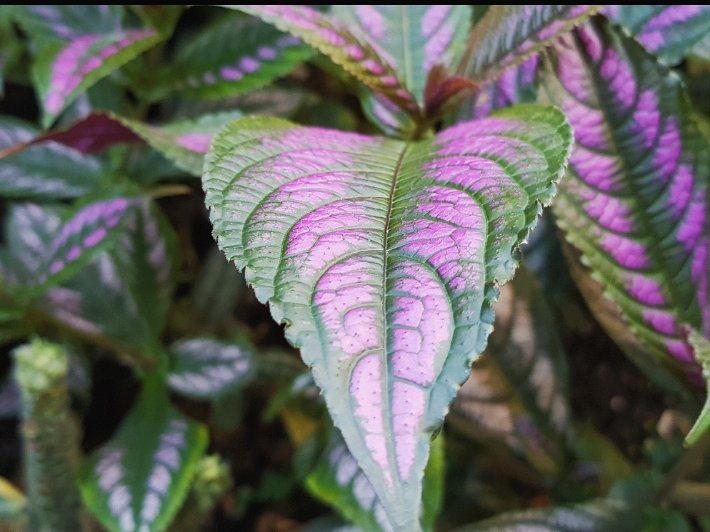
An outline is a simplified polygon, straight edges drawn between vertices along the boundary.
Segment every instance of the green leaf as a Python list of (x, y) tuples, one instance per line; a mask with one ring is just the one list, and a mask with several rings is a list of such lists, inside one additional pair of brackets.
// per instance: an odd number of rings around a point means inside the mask
[(609, 5), (602, 11), (607, 17), (623, 26), (648, 50), (671, 65), (677, 64), (690, 54), (694, 47), (702, 41), (710, 31), (710, 8), (706, 5)]
[(287, 324), (286, 335), (312, 370), (337, 427), (380, 497), (394, 526), (416, 529), (421, 498), (421, 475), (428, 458), (431, 433), (440, 425), (460, 383), (467, 377), (469, 364), (483, 348), (492, 323), (490, 304), (497, 295), (497, 287), (511, 278), (517, 265), (516, 250), (528, 233), (543, 205), (550, 203), (570, 149), (571, 132), (562, 114), (554, 108), (522, 106), (501, 111), (489, 119), (462, 123), (421, 142), (405, 142), (317, 128), (303, 128), (279, 119), (244, 118), (223, 128), (213, 142), (205, 164), (204, 189), (219, 247), (242, 269), (261, 302), (269, 302), (274, 319)]
[(87, 459), (83, 465), (79, 481), (83, 501), (104, 527), (115, 532), (128, 530), (163, 531), (168, 527), (188, 492), (196, 466), (206, 449), (208, 437), (206, 427), (186, 418), (170, 405), (166, 392), (157, 377), (146, 382), (138, 400), (113, 437)]
[(371, 46), (394, 70), (407, 89), (414, 95), (421, 106), (424, 102), (424, 92), (429, 72), (436, 65), (451, 66), (464, 49), (472, 15), (470, 6), (462, 5), (334, 5), (332, 11), (333, 18), (346, 27), (363, 42)]
[(17, 5), (12, 7), (11, 15), (15, 17), (29, 36), (36, 39), (64, 41), (71, 40), (90, 33), (110, 33), (120, 29), (122, 13), (122, 6), (96, 5)]
[(415, 115), (419, 113), (417, 99), (398, 77), (394, 67), (384, 58), (379, 55), (371, 42), (359, 39), (343, 22), (305, 6), (275, 5), (262, 6), (252, 5), (250, 6), (222, 6), (242, 11), (258, 17), (284, 31), (291, 33), (318, 50), (374, 91), (381, 94), (410, 114)]
[(33, 126), (17, 119), (2, 116), (0, 120), (0, 196), (12, 199), (47, 200), (66, 199), (83, 196), (106, 182), (102, 167), (98, 159), (52, 141), (47, 141), (31, 145), (38, 132)]
[[(315, 467), (305, 479), (306, 488), (313, 496), (330, 505), (352, 523), (363, 530), (394, 530), (381, 503), (368, 479), (359, 467), (355, 459), (350, 453), (339, 432), (333, 428), (329, 443)], [(443, 464), (444, 456), (443, 436), (433, 439), (431, 455), (424, 474), (422, 529), (432, 530), (441, 505), (443, 496), (444, 470)]]
[[(702, 365), (703, 373), (706, 383), (710, 382), (710, 341), (696, 330), (691, 328), (687, 333), (688, 338), (688, 342), (693, 349), (695, 360)], [(692, 445), (707, 431), (710, 426), (710, 394), (706, 393), (706, 400), (701, 412), (695, 422), (685, 439), (686, 445)], [(706, 384), (706, 389), (710, 389), (710, 385)]]
[(466, 52), (462, 61), (466, 74), (475, 80), (492, 81), (508, 68), (518, 65), (553, 42), (561, 35), (569, 31), (596, 11), (601, 6), (577, 5), (496, 5), (490, 7), (472, 30)]
[(485, 353), (475, 362), (470, 376), (458, 393), (450, 419), (465, 432), (497, 446), (502, 441), (518, 454), (522, 454), (539, 470), (546, 473), (559, 473), (563, 463), (566, 443), (570, 438), (571, 419), (567, 383), (568, 373), (565, 354), (561, 341), (557, 335), (553, 317), (534, 275), (522, 268), (511, 283), (502, 288), (500, 300), (495, 304), (496, 322)]
[(157, 75), (156, 86), (148, 89), (152, 99), (158, 100), (173, 92), (200, 98), (222, 98), (257, 89), (290, 72), (299, 64), (313, 56), (313, 50), (294, 37), (280, 32), (272, 26), (252, 17), (236, 16), (229, 15), (221, 17), (218, 22), (204, 28), (177, 51), (171, 63)]
[(166, 124), (155, 126), (115, 115), (111, 115), (111, 117), (130, 129), (156, 150), (174, 163), (179, 168), (193, 175), (201, 175), (203, 168), (204, 156), (207, 152), (213, 136), (222, 126), (241, 116), (240, 111), (227, 111), (218, 113), (205, 115), (196, 119), (183, 120)]
[(171, 366), (168, 377), (168, 384), (173, 390), (186, 396), (201, 399), (211, 399), (240, 389), (250, 382), (254, 374), (253, 352), (251, 347), (231, 342), (225, 342), (210, 338), (192, 338), (174, 343), (170, 348)]
[(645, 520), (638, 507), (627, 504), (619, 500), (606, 500), (600, 499), (581, 504), (551, 508), (533, 509), (509, 512), (501, 514), (490, 519), (457, 529), (456, 532), (504, 532), (520, 530), (534, 530), (538, 532), (595, 532), (605, 530), (612, 530), (620, 532), (630, 532), (641, 530)]
[(564, 109), (576, 131), (576, 141), (567, 177), (563, 181), (553, 209), (568, 241), (582, 254), (579, 258), (570, 253), (573, 274), (602, 325), (636, 362), (664, 387), (678, 389), (672, 378), (681, 367), (692, 380), (699, 381), (699, 369), (679, 327), (684, 322), (708, 335), (710, 331), (710, 283), (707, 275), (710, 250), (710, 219), (707, 215), (710, 158), (706, 140), (698, 129), (686, 94), (679, 78), (649, 55), (640, 45), (600, 19), (600, 25), (579, 27), (572, 38), (557, 43), (551, 65), (544, 74), (547, 97)]

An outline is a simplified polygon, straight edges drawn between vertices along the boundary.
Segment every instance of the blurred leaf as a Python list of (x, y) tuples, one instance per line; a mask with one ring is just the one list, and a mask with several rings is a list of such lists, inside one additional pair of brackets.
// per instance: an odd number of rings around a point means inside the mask
[(701, 411), (693, 426), (685, 439), (686, 445), (691, 445), (697, 442), (700, 437), (710, 428), (710, 393), (707, 392), (710, 388), (710, 341), (696, 330), (691, 328), (686, 331), (689, 343), (693, 350), (695, 360), (702, 365), (706, 386), (706, 399)]
[[(313, 496), (329, 504), (351, 522), (364, 530), (394, 530), (372, 486), (348, 450), (337, 429), (331, 429), (331, 439), (322, 456), (314, 469), (305, 480), (306, 487)], [(424, 475), (422, 528), (427, 531), (432, 530), (441, 505), (443, 494), (443, 458), (444, 454), (443, 437), (440, 435), (432, 441), (432, 451)]]
[(38, 49), (33, 64), (33, 76), (43, 111), (43, 126), (48, 127), (62, 111), (83, 92), (100, 80), (156, 44), (165, 37), (153, 28), (134, 29), (122, 26), (123, 7), (102, 5), (94, 6), (68, 6), (46, 5), (42, 6), (15, 6), (13, 14), (32, 39), (36, 41)]
[(0, 525), (2, 528), (13, 525), (19, 530), (28, 524), (25, 521), (27, 517), (27, 502), (25, 496), (14, 486), (4, 478), (0, 477)]
[(710, 6), (704, 5), (610, 5), (604, 8), (603, 13), (612, 20), (622, 25), (649, 51), (671, 65), (677, 64), (694, 51), (694, 47), (702, 41), (710, 31)]
[(224, 125), (240, 117), (241, 113), (235, 110), (208, 115), (192, 120), (183, 120), (157, 126), (150, 125), (114, 115), (114, 118), (133, 131), (152, 147), (158, 151), (180, 168), (195, 176), (201, 176), (204, 156), (207, 152), (214, 134)]
[(496, 109), (507, 107), (519, 103), (534, 103), (537, 99), (537, 87), (536, 80), (539, 62), (539, 55), (533, 55), (518, 65), (507, 69), (493, 82), (486, 84), (476, 94), (471, 103), (471, 108), (469, 113), (469, 106), (465, 107), (467, 114), (465, 118), (481, 118), (487, 116)]
[(512, 282), (502, 287), (500, 299), (494, 306), (496, 317), (495, 325), (485, 352), (474, 364), (469, 378), (460, 389), (449, 419), (469, 434), (482, 437), (484, 441), (502, 440), (515, 451), (523, 453), (536, 468), (547, 473), (559, 472), (564, 463), (564, 450), (571, 436), (566, 357), (551, 314), (537, 281), (529, 271), (521, 268)]
[(572, 29), (598, 10), (600, 6), (578, 5), (496, 5), (489, 8), (472, 30), (462, 64), (465, 74), (476, 80), (486, 82), (495, 80), (507, 69), (523, 63), (528, 58), (551, 44), (556, 38)]
[(225, 14), (215, 23), (202, 28), (177, 50), (171, 62), (156, 75), (155, 85), (146, 89), (152, 100), (159, 100), (173, 92), (200, 98), (222, 98), (257, 89), (288, 73), (313, 55), (313, 49), (301, 43), (298, 39), (280, 32), (272, 26), (252, 17)]
[(684, 371), (693, 382), (699, 382), (699, 368), (679, 328), (684, 322), (708, 334), (710, 330), (710, 288), (708, 262), (710, 251), (710, 219), (707, 214), (710, 161), (706, 140), (700, 132), (680, 79), (629, 38), (600, 18), (598, 24), (579, 27), (569, 39), (558, 41), (544, 78), (547, 97), (564, 109), (577, 134), (569, 168), (553, 206), (558, 224), (571, 244), (581, 252), (581, 258), (569, 253), (572, 272), (595, 315), (620, 346), (660, 385), (682, 393), (677, 377)]
[(52, 141), (46, 141), (31, 145), (38, 133), (34, 127), (20, 120), (2, 116), (0, 120), (0, 196), (12, 199), (51, 200), (73, 198), (84, 195), (105, 183), (105, 175), (99, 160), (71, 148)]
[(207, 325), (215, 325), (225, 321), (232, 315), (238, 303), (240, 295), (245, 287), (244, 277), (225, 258), (223, 253), (216, 247), (212, 247), (203, 262), (201, 270), (195, 282), (191, 299), (196, 313)]
[(596, 532), (604, 530), (612, 530), (616, 532), (634, 532), (640, 530), (645, 523), (644, 514), (636, 507), (630, 506), (619, 500), (606, 500), (602, 499), (576, 505), (553, 508), (534, 509), (508, 512), (477, 523), (456, 529), (456, 532), (507, 532), (529, 530), (539, 532)]
[(108, 250), (99, 254), (74, 277), (59, 287), (53, 288), (45, 295), (46, 308), (55, 318), (75, 329), (91, 335), (102, 334), (124, 345), (153, 349), (162, 332), (171, 300), (175, 263), (175, 238), (171, 227), (164, 221), (156, 208), (146, 202), (137, 203), (129, 216), (118, 241)]
[(170, 348), (171, 366), (168, 376), (168, 384), (175, 391), (188, 397), (199, 399), (210, 399), (242, 388), (250, 382), (254, 375), (253, 350), (251, 346), (209, 338), (191, 338), (174, 343)]
[(196, 466), (206, 449), (208, 436), (205, 427), (186, 418), (171, 406), (159, 378), (154, 376), (145, 383), (139, 398), (113, 437), (87, 459), (83, 465), (79, 481), (83, 502), (104, 526), (114, 532), (131, 530), (162, 531), (169, 525), (187, 494)]

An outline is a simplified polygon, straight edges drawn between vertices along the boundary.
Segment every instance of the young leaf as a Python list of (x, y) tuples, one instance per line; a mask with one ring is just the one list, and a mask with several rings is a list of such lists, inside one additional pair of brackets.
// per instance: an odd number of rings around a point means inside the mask
[[(704, 378), (708, 389), (710, 388), (707, 384), (710, 379), (710, 341), (696, 330), (692, 329), (686, 331), (689, 345), (692, 347), (695, 360), (702, 365)], [(710, 393), (706, 393), (706, 400), (701, 412), (698, 417), (693, 426), (687, 435), (685, 441), (686, 445), (692, 445), (707, 431), (710, 426)]]
[(209, 338), (194, 338), (174, 343), (171, 348), (171, 366), (168, 376), (168, 384), (173, 390), (186, 396), (201, 399), (211, 399), (241, 388), (249, 382), (254, 374), (253, 354), (250, 347)]
[(603, 13), (612, 20), (627, 28), (634, 37), (648, 50), (672, 65), (681, 62), (691, 51), (710, 31), (710, 6), (704, 5), (611, 5), (604, 8)]
[(150, 89), (151, 97), (157, 101), (173, 91), (193, 97), (222, 98), (257, 89), (290, 72), (300, 63), (313, 56), (313, 50), (293, 36), (283, 34), (275, 28), (255, 18), (242, 16), (238, 17), (231, 16), (221, 17), (218, 23), (208, 26), (177, 51), (171, 64), (158, 74), (156, 86)]
[[(360, 468), (337, 430), (333, 429), (331, 439), (322, 456), (305, 481), (306, 487), (312, 495), (337, 509), (343, 516), (363, 530), (378, 530), (389, 531), (394, 529), (370, 482)], [(439, 436), (433, 440), (431, 455), (424, 474), (422, 529), (433, 530), (440, 506), (443, 493), (443, 457), (444, 453), (443, 438)]]
[(518, 65), (553, 42), (560, 36), (582, 22), (601, 6), (576, 5), (496, 5), (490, 7), (482, 18), (473, 28), (462, 64), (465, 74), (475, 80), (492, 81), (508, 68)]
[(471, 7), (464, 5), (333, 5), (332, 15), (362, 41), (371, 46), (396, 72), (398, 77), (409, 91), (414, 95), (421, 107), (424, 103), (424, 91), (429, 73), (435, 65), (450, 66), (463, 50), (470, 26), (471, 16)]
[(333, 61), (374, 91), (381, 94), (412, 115), (418, 115), (417, 99), (398, 77), (394, 67), (374, 49), (372, 43), (358, 39), (344, 24), (313, 9), (305, 6), (278, 5), (222, 6), (241, 10), (248, 14), (254, 15), (284, 31), (291, 33), (329, 57)]
[(114, 532), (130, 530), (163, 531), (167, 528), (187, 494), (196, 465), (204, 453), (207, 443), (207, 431), (203, 426), (186, 418), (170, 405), (166, 392), (156, 378), (146, 382), (138, 400), (113, 437), (84, 463), (79, 482), (84, 503), (105, 527)]
[(492, 118), (458, 124), (425, 141), (406, 142), (315, 128), (301, 128), (279, 119), (242, 119), (227, 126), (218, 133), (207, 157), (204, 187), (216, 238), (228, 258), (244, 269), (260, 300), (269, 303), (275, 320), (289, 324), (285, 333), (311, 367), (336, 425), (379, 495), (394, 526), (416, 529), (421, 498), (421, 477), (428, 455), (430, 435), (441, 423), (458, 386), (467, 376), (469, 363), (482, 350), (492, 322), (490, 304), (497, 294), (496, 285), (511, 278), (516, 266), (515, 251), (534, 223), (542, 205), (550, 202), (570, 148), (571, 132), (562, 114), (554, 108), (523, 106), (500, 111)]
[(566, 356), (559, 338), (555, 333), (554, 320), (533, 274), (523, 268), (517, 274), (513, 282), (501, 288), (501, 297), (494, 307), (496, 314), (495, 326), (484, 355), (475, 362), (470, 377), (463, 385), (454, 403), (451, 419), (466, 432), (485, 440), (503, 441), (517, 453), (525, 455), (536, 468), (544, 472), (557, 472), (564, 461), (563, 451), (570, 434), (570, 410), (568, 397)]
[(79, 197), (96, 188), (104, 182), (103, 172), (100, 161), (93, 157), (85, 155), (69, 147), (50, 141), (31, 145), (38, 133), (33, 126), (9, 117), (0, 117), (0, 196), (12, 199), (46, 200), (65, 199)]
[(591, 268), (591, 277), (604, 287), (604, 294), (623, 316), (623, 321), (610, 322), (603, 297), (588, 301), (606, 328), (630, 353), (636, 349), (629, 344), (641, 342), (641, 350), (664, 359), (669, 355), (697, 377), (698, 368), (690, 348), (685, 342), (679, 324), (684, 323), (710, 334), (709, 272), (710, 232), (707, 205), (710, 164), (706, 142), (698, 130), (679, 78), (644, 51), (640, 45), (608, 25), (588, 26), (578, 28), (571, 38), (557, 42), (552, 66), (546, 71), (545, 82), (550, 98), (565, 110), (575, 129), (576, 140), (569, 171), (555, 203), (555, 213), (568, 241), (580, 251), (582, 263)]

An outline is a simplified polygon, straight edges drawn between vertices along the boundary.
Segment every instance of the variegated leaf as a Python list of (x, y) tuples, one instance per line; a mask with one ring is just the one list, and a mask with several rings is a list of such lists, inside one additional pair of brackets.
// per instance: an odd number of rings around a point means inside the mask
[(471, 16), (471, 7), (466, 5), (334, 5), (332, 11), (332, 16), (356, 35), (359, 39), (372, 47), (395, 71), (398, 77), (416, 98), (420, 105), (424, 105), (424, 91), (429, 73), (435, 65), (451, 66), (463, 51), (470, 26)]
[(239, 389), (248, 384), (254, 375), (253, 349), (245, 345), (208, 338), (193, 338), (175, 343), (170, 347), (171, 365), (168, 377), (168, 384), (173, 390), (186, 396), (201, 399), (212, 399)]
[[(696, 330), (686, 328), (685, 332), (688, 338), (688, 343), (692, 347), (696, 361), (702, 365), (704, 378), (706, 383), (706, 390), (710, 389), (708, 382), (710, 382), (710, 340), (701, 334)], [(706, 392), (706, 401), (694, 425), (686, 436), (686, 444), (694, 444), (710, 427), (710, 393)]]
[(43, 110), (43, 124), (48, 127), (59, 114), (83, 92), (100, 80), (156, 44), (166, 37), (153, 28), (141, 28), (123, 27), (122, 22), (123, 8), (119, 6), (47, 6), (16, 6), (14, 15), (38, 45), (38, 51), (33, 64), (33, 76)]
[(186, 418), (170, 405), (166, 392), (156, 377), (146, 382), (138, 400), (113, 437), (87, 459), (83, 465), (79, 483), (84, 503), (104, 526), (113, 532), (134, 530), (156, 532), (165, 531), (187, 494), (196, 465), (204, 453), (208, 437), (206, 428)]
[(521, 454), (539, 470), (548, 473), (557, 473), (564, 460), (565, 445), (570, 439), (570, 411), (568, 394), (566, 357), (560, 339), (556, 334), (553, 318), (534, 275), (522, 268), (512, 282), (502, 288), (500, 300), (493, 306), (496, 313), (495, 326), (485, 353), (475, 362), (470, 376), (459, 391), (449, 419), (464, 432), (495, 446), (502, 440), (517, 454)]
[(210, 114), (191, 120), (183, 120), (159, 126), (155, 126), (113, 115), (113, 118), (132, 130), (152, 147), (174, 163), (178, 167), (187, 172), (196, 176), (201, 175), (203, 168), (204, 156), (207, 152), (213, 136), (221, 127), (241, 116), (240, 111), (227, 111), (219, 113)]
[(103, 335), (122, 345), (132, 346), (142, 349), (144, 355), (149, 355), (148, 350), (154, 347), (163, 330), (171, 300), (175, 268), (175, 238), (170, 227), (155, 208), (141, 201), (135, 206), (122, 226), (122, 231), (106, 250), (99, 253), (72, 278), (49, 290), (44, 297), (45, 308), (55, 318), (69, 327), (90, 335)]
[(518, 65), (553, 42), (558, 37), (582, 22), (601, 6), (576, 5), (497, 5), (490, 7), (472, 30), (465, 56), (462, 62), (465, 73), (475, 80), (490, 81), (495, 79), (508, 68)]
[(515, 67), (511, 67), (504, 71), (496, 81), (486, 84), (475, 96), (472, 101), (472, 112), (468, 111), (467, 117), (482, 118), (489, 115), (493, 110), (521, 103), (534, 103), (537, 99), (537, 90), (536, 81), (540, 57), (536, 54)]
[(671, 64), (675, 64), (683, 60), (703, 38), (707, 36), (710, 31), (710, 6), (706, 5), (611, 5), (604, 8), (603, 13), (608, 17), (626, 28), (643, 44), (646, 49)]
[(177, 51), (173, 60), (157, 77), (156, 86), (148, 89), (152, 99), (159, 100), (174, 91), (192, 97), (223, 98), (257, 89), (290, 72), (299, 64), (313, 56), (313, 50), (294, 36), (282, 33), (272, 26), (255, 18), (229, 14), (219, 19), (218, 23), (206, 27)]
[(207, 158), (204, 184), (215, 235), (222, 250), (243, 269), (261, 301), (269, 302), (276, 321), (288, 323), (287, 336), (311, 367), (335, 422), (380, 497), (395, 527), (417, 527), (422, 473), (427, 460), (431, 433), (440, 425), (459, 384), (466, 378), (471, 360), (483, 349), (492, 321), (490, 303), (497, 295), (496, 285), (511, 279), (517, 263), (515, 251), (531, 228), (543, 205), (550, 202), (570, 148), (571, 132), (562, 115), (552, 107), (524, 106), (501, 111), (489, 119), (458, 124), (425, 141), (406, 142), (315, 128), (302, 128), (278, 119), (243, 119), (221, 129)]
[(343, 23), (306, 6), (276, 5), (261, 6), (255, 5), (227, 6), (258, 17), (282, 30), (295, 35), (324, 54), (374, 91), (381, 94), (410, 114), (418, 116), (419, 110), (416, 97), (398, 76), (395, 67), (377, 53), (372, 43), (359, 38)]
[(586, 25), (556, 45), (552, 66), (545, 75), (548, 96), (565, 110), (576, 131), (576, 143), (570, 162), (569, 177), (564, 180), (554, 208), (557, 219), (569, 242), (581, 252), (581, 263), (590, 268), (592, 278), (603, 286), (604, 294), (623, 316), (623, 321), (609, 319), (608, 308), (602, 308), (604, 298), (588, 300), (602, 323), (630, 353), (640, 350), (664, 359), (670, 356), (698, 379), (698, 367), (679, 325), (685, 322), (709, 335), (710, 331), (709, 275), (710, 227), (707, 213), (710, 160), (706, 142), (696, 126), (681, 80), (641, 48), (637, 43), (602, 21), (597, 25)]
[(467, 526), (456, 529), (456, 532), (509, 532), (518, 531), (553, 532), (595, 532), (605, 530), (612, 530), (620, 532), (631, 532), (643, 529), (645, 521), (643, 513), (639, 507), (623, 501), (611, 499), (607, 500), (601, 499), (575, 505), (515, 511), (504, 513), (489, 519)]
[(49, 140), (33, 144), (38, 133), (31, 125), (9, 117), (0, 117), (0, 196), (13, 199), (52, 200), (79, 197), (97, 188), (106, 181), (100, 161), (71, 148)]
[[(363, 530), (372, 531), (380, 530), (385, 531), (395, 530), (390, 521), (370, 482), (360, 468), (337, 430), (333, 430), (330, 441), (318, 463), (305, 480), (306, 487), (312, 495), (334, 507), (343, 516)], [(444, 456), (443, 439), (440, 435), (432, 443), (432, 451), (424, 475), (422, 528), (428, 531), (433, 529), (443, 495), (443, 460)]]

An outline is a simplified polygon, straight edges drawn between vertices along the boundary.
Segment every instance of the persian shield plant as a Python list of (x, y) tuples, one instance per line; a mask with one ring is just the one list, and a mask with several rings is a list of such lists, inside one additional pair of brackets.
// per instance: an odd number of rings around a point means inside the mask
[(0, 6), (0, 156), (0, 347), (13, 367), (0, 387), (0, 420), (20, 423), (21, 471), (0, 455), (0, 520), (16, 529), (144, 531), (223, 529), (341, 530), (343, 518), (363, 530), (482, 530), (708, 529), (707, 407), (702, 400), (710, 366), (710, 244), (707, 82), (710, 78), (710, 10), (704, 6), (495, 5), (213, 6), (15, 6)]

